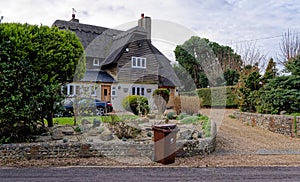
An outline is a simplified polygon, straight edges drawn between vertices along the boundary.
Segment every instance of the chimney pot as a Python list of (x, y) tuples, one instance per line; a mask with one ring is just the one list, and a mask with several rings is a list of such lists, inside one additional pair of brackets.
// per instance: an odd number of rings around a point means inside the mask
[(144, 13), (142, 13), (141, 16), (141, 18), (144, 18)]

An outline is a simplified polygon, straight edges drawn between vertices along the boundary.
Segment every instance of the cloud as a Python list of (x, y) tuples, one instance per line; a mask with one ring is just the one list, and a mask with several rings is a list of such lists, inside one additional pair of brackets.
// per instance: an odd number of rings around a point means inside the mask
[(296, 0), (288, 0), (284, 1), (272, 0), (267, 1), (255, 0), (221, 0), (199, 1), (189, 0), (185, 1), (177, 0), (166, 0), (162, 1), (156, 0), (133, 0), (129, 1), (119, 0), (86, 0), (82, 1), (68, 0), (16, 0), (12, 1), (0, 1), (0, 7), (5, 7), (0, 9), (0, 15), (4, 16), (4, 22), (20, 22), (25, 23), (51, 25), (56, 19), (71, 20), (72, 7), (77, 10), (76, 17), (80, 19), (80, 22), (90, 24), (107, 27), (116, 27), (127, 22), (131, 22), (135, 23), (142, 13), (155, 19), (173, 22), (183, 26), (197, 33), (200, 37), (204, 37), (222, 44), (233, 46), (236, 43), (246, 40), (250, 40), (257, 39), (257, 45), (263, 48), (273, 56), (278, 51), (278, 45), (281, 38), (260, 39), (266, 37), (271, 37), (276, 35), (280, 35), (289, 28), (294, 29), (299, 29), (298, 22), (300, 18), (300, 2)]

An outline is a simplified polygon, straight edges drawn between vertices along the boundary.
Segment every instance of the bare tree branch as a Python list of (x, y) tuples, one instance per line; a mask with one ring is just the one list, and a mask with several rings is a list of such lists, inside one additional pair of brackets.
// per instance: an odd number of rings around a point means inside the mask
[(281, 52), (277, 58), (279, 63), (284, 65), (288, 60), (295, 57), (300, 54), (300, 39), (299, 32), (297, 31), (291, 31), (289, 28), (288, 31), (284, 33), (283, 33), (281, 41), (279, 44), (280, 48), (280, 52)]
[(250, 41), (252, 42), (247, 42), (240, 45), (241, 46), (236, 46), (236, 52), (241, 56), (244, 66), (249, 65), (258, 65), (260, 71), (264, 71), (268, 63), (267, 56), (267, 54), (261, 52), (261, 50), (257, 48), (256, 43), (257, 42)]

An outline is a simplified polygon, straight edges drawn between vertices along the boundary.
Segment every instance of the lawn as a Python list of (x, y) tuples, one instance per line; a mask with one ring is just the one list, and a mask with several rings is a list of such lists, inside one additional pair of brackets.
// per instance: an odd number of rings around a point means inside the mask
[[(105, 123), (106, 122), (117, 122), (126, 120), (135, 119), (139, 117), (135, 115), (121, 115), (119, 116), (113, 115), (109, 116), (94, 116), (78, 117), (77, 119), (77, 123), (75, 124), (81, 124), (81, 122), (84, 118), (85, 119), (92, 123), (94, 120), (95, 119), (100, 120), (100, 121)], [(59, 118), (54, 118), (53, 121), (54, 124), (63, 125), (74, 125), (74, 117), (57, 117)], [(44, 123), (47, 124), (47, 123), (48, 122)]]

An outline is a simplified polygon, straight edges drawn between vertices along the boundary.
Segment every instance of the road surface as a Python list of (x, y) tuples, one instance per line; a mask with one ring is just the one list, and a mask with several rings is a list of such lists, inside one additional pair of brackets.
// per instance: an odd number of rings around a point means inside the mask
[(241, 181), (245, 182), (250, 181), (281, 181), (279, 182), (287, 181), (291, 182), (300, 180), (300, 167), (229, 167), (207, 168), (170, 167), (94, 167), (59, 167), (57, 168), (0, 168), (0, 182), (7, 182), (16, 181), (20, 182), (24, 181), (41, 182), (50, 182), (54, 181), (57, 182), (61, 181), (65, 182), (72, 181), (137, 181), (214, 181)]

